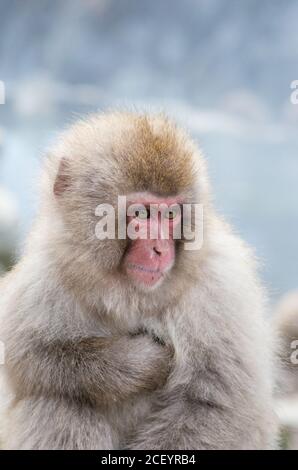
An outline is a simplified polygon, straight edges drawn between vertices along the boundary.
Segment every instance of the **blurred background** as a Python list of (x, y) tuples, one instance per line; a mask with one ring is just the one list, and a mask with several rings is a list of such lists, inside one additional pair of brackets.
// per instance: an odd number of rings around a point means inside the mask
[(262, 275), (271, 295), (272, 304), (289, 291), (298, 287), (298, 132), (298, 105), (291, 102), (291, 82), (298, 79), (298, 0), (249, 0), (162, 0), (158, 1), (128, 0), (2, 0), (0, 4), (0, 79), (5, 86), (5, 104), (0, 104), (0, 272), (12, 266), (33, 219), (36, 208), (36, 181), (43, 154), (58, 132), (82, 114), (113, 107), (135, 107), (141, 110), (164, 111), (188, 128), (207, 156), (215, 195), (215, 204), (245, 240), (255, 247), (263, 267)]

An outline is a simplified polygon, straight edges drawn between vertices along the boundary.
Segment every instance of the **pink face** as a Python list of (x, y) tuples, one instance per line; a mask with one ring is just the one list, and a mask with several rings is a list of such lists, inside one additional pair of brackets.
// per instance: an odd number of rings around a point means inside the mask
[(127, 275), (136, 283), (144, 287), (152, 288), (156, 286), (160, 283), (164, 276), (172, 267), (175, 261), (175, 242), (173, 236), (175, 228), (181, 221), (180, 208), (178, 198), (160, 198), (156, 196), (141, 193), (132, 195), (128, 197), (128, 205), (133, 208), (127, 218), (128, 227), (133, 227), (134, 231), (138, 233), (136, 239), (132, 240), (124, 260), (124, 267)]

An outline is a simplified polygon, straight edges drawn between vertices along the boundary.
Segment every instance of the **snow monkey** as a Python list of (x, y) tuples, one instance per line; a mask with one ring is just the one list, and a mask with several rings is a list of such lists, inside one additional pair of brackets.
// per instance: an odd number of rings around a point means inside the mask
[[(272, 409), (272, 379), (271, 334), (264, 318), (265, 295), (256, 275), (254, 259), (248, 248), (235, 236), (213, 207), (204, 159), (192, 139), (165, 116), (117, 112), (90, 116), (67, 130), (49, 153), (41, 181), (41, 199), (39, 213), (20, 262), (2, 281), (0, 298), (1, 338), (5, 345), (5, 361), (4, 370), (7, 404), (2, 422), (2, 444), (6, 449), (253, 449), (270, 448), (275, 445), (275, 419)], [(125, 227), (134, 223), (135, 233), (156, 229), (156, 237), (119, 237), (118, 196), (126, 199)], [(115, 211), (116, 237), (98, 236), (98, 225), (102, 219), (96, 210), (103, 205), (110, 205)], [(185, 223), (189, 227), (202, 224), (202, 242), (198, 248), (190, 249), (191, 240), (182, 234), (180, 238), (175, 236), (175, 227)], [(203, 218), (186, 217), (182, 208), (203, 206)], [(163, 236), (164, 220), (168, 221), (168, 236)], [(169, 209), (151, 212), (151, 205)]]

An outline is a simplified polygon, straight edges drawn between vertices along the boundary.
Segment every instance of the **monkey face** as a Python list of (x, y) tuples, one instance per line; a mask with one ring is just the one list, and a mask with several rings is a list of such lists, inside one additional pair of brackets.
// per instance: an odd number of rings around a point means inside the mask
[(123, 271), (136, 285), (146, 289), (154, 288), (161, 284), (164, 279), (170, 272), (175, 262), (176, 252), (175, 233), (178, 233), (177, 229), (181, 224), (181, 211), (177, 198), (162, 198), (149, 193), (143, 194), (133, 194), (128, 197), (128, 204), (127, 229), (128, 235), (133, 237), (128, 246), (123, 261)]
[[(53, 193), (57, 210), (63, 216), (64, 236), (67, 240), (68, 258), (63, 267), (76, 275), (76, 282), (85, 283), (86, 288), (104, 283), (107, 279), (147, 292), (156, 291), (158, 287), (167, 285), (169, 292), (173, 292), (174, 283), (179, 277), (182, 284), (187, 276), (194, 276), (194, 253), (181, 249), (183, 236), (176, 238), (175, 231), (185, 219), (181, 212), (181, 205), (198, 202), (203, 204), (208, 194), (204, 164), (194, 144), (184, 133), (162, 116), (149, 117), (125, 113), (97, 116), (78, 124), (65, 135), (62, 144), (54, 154), (56, 165), (53, 187)], [(98, 225), (97, 206), (110, 205), (115, 216), (111, 237), (97, 236), (96, 229)], [(134, 206), (134, 211), (124, 214), (126, 237), (118, 237), (119, 210), (118, 203), (119, 195), (127, 198), (126, 210)], [(139, 233), (134, 237), (129, 236), (129, 230)]]

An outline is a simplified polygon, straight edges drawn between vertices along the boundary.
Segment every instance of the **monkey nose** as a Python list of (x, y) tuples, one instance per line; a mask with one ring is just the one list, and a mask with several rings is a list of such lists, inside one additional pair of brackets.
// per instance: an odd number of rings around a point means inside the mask
[(153, 251), (159, 256), (163, 255), (162, 254), (162, 250), (161, 249), (156, 247), (155, 245), (153, 248)]
[(152, 250), (154, 254), (155, 255), (159, 257), (167, 255), (167, 254), (169, 250), (168, 242), (165, 240), (154, 240), (153, 244), (152, 245)]

